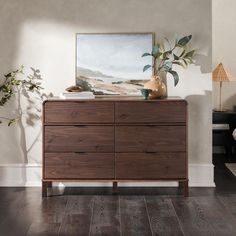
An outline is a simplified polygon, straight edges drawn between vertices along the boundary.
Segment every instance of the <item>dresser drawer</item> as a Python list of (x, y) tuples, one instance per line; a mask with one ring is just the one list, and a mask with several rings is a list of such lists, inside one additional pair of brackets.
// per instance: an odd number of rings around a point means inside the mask
[(123, 125), (125, 126), (116, 126), (115, 131), (115, 152), (186, 152), (186, 126), (129, 126)]
[(114, 152), (114, 126), (44, 126), (44, 132), (45, 152)]
[(186, 178), (187, 175), (186, 170), (186, 154), (184, 153), (124, 153), (117, 153), (115, 159), (116, 157), (116, 179), (126, 179), (130, 180), (147, 179), (161, 179)]
[(180, 101), (171, 101), (165, 102), (161, 101), (155, 102), (115, 102), (115, 122), (120, 123), (149, 123), (164, 122), (162, 123), (171, 122), (186, 122), (186, 102)]
[(106, 102), (76, 101), (51, 102), (50, 102), (50, 101), (45, 103), (44, 108), (44, 122), (47, 123), (104, 123), (114, 123), (114, 104), (110, 102)]
[(108, 153), (96, 153), (98, 154), (92, 153), (45, 153), (45, 157), (44, 178), (53, 179), (114, 179), (114, 154)]

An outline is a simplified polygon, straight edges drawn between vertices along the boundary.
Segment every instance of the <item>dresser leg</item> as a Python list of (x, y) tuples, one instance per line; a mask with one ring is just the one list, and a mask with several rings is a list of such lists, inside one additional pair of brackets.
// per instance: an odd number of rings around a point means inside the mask
[(47, 197), (47, 191), (48, 187), (52, 187), (52, 182), (42, 181), (42, 197)]
[(188, 197), (189, 195), (188, 181), (188, 180), (184, 182), (183, 185), (183, 191), (184, 197)]
[(117, 182), (113, 182), (113, 194), (119, 193), (118, 192), (118, 183)]
[(182, 189), (184, 197), (188, 197), (189, 195), (188, 180), (183, 180), (185, 181), (179, 181), (179, 187)]
[(183, 187), (183, 183), (184, 182), (180, 181), (178, 183), (179, 188), (182, 189)]

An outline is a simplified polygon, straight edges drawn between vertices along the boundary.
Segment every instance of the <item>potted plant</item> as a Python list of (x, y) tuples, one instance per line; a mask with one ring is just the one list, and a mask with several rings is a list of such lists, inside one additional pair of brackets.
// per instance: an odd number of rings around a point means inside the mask
[(191, 50), (188, 46), (189, 43), (192, 38), (192, 35), (188, 35), (183, 37), (179, 39), (176, 39), (173, 46), (170, 41), (166, 38), (165, 39), (169, 47), (167, 50), (164, 44), (163, 45), (157, 42), (153, 47), (151, 53), (147, 52), (142, 55), (142, 57), (151, 56), (153, 59), (153, 65), (148, 64), (143, 67), (143, 72), (149, 69), (153, 69), (153, 74), (151, 78), (148, 82), (144, 84), (144, 89), (150, 89), (150, 98), (159, 98), (166, 97), (167, 95), (166, 85), (163, 81), (163, 74), (166, 75), (167, 73), (171, 74), (174, 80), (175, 87), (179, 81), (179, 77), (177, 72), (172, 69), (173, 65), (181, 66), (186, 69), (188, 65), (193, 63), (193, 57), (195, 53), (195, 50)]

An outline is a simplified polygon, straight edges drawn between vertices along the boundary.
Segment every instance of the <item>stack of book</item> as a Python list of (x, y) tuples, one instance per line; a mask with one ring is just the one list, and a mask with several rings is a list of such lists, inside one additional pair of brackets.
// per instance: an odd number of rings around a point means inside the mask
[(94, 99), (95, 97), (95, 95), (91, 92), (85, 91), (83, 92), (63, 92), (60, 96), (60, 98), (65, 99)]

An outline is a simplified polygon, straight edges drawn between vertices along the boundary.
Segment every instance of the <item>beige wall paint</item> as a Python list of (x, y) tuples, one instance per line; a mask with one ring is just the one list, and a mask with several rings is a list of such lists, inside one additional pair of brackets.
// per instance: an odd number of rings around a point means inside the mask
[[(213, 41), (213, 55), (212, 59), (213, 63), (213, 68), (215, 68), (218, 63), (222, 62), (227, 70), (236, 78), (236, 58), (235, 54), (236, 50), (236, 16), (235, 12), (236, 8), (236, 0), (212, 0), (213, 15), (212, 13), (213, 18), (212, 22), (213, 34), (212, 33)], [(236, 82), (232, 82), (223, 84), (222, 95), (223, 108), (228, 109), (232, 109), (236, 104)], [(219, 83), (213, 82), (213, 107), (218, 109), (219, 105)]]
[[(197, 63), (186, 70), (178, 69), (180, 76), (180, 82), (177, 87), (173, 89), (173, 81), (168, 78), (168, 90), (170, 96), (180, 96), (187, 99), (189, 103), (189, 155), (190, 163), (206, 164), (211, 163), (211, 93), (212, 89), (211, 74), (211, 0), (183, 0), (179, 1), (173, 0), (86, 0), (41, 0), (0, 0), (0, 69), (1, 75), (22, 64), (35, 67), (40, 69), (43, 77), (43, 86), (46, 92), (53, 92), (56, 96), (66, 87), (75, 83), (75, 32), (155, 32), (158, 39), (164, 36), (171, 38), (177, 33), (178, 35), (193, 34), (193, 47), (198, 49)], [(41, 163), (41, 140), (40, 131), (41, 125), (39, 121), (34, 127), (28, 127), (24, 122), (24, 136), (19, 126), (9, 128), (0, 125), (0, 164), (15, 163), (24, 163), (26, 159), (30, 163)], [(14, 102), (8, 106), (8, 112), (1, 109), (0, 113), (9, 113), (14, 105)]]

